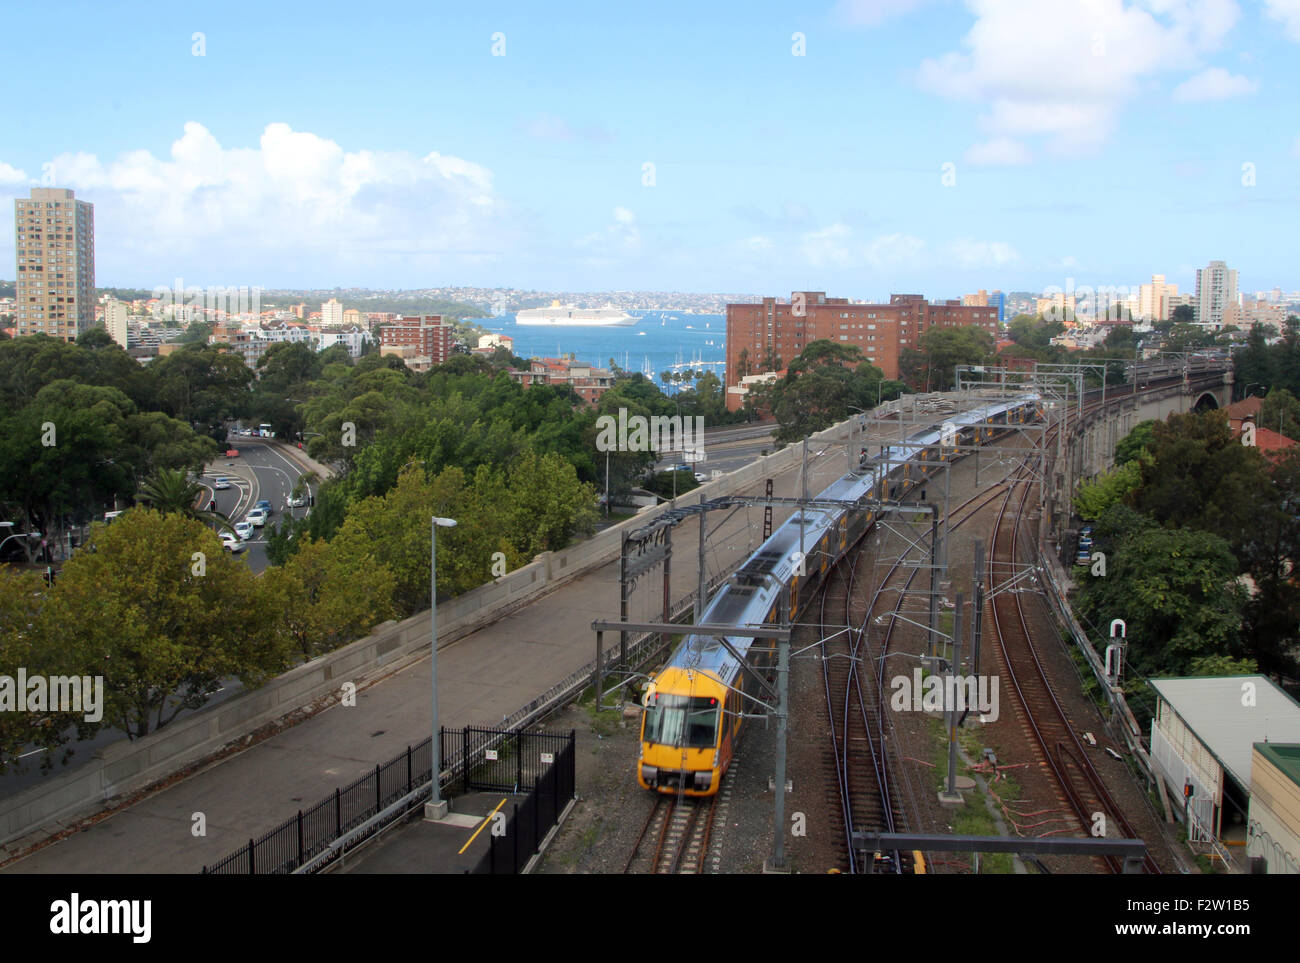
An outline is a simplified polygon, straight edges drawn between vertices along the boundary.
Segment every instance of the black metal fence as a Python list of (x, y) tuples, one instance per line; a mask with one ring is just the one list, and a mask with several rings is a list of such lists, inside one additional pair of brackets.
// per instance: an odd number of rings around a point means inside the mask
[[(291, 818), (212, 865), (203, 868), (204, 874), (288, 874), (329, 850), (333, 844), (430, 782), (431, 739), (426, 739), (380, 766)], [(460, 784), (464, 791), (520, 792), (538, 789), (550, 798), (563, 800), (540, 832), (543, 836), (574, 792), (574, 734), (537, 733), (475, 728), (452, 730), (442, 728), (441, 735), (441, 786)], [(348, 840), (339, 853), (365, 840), (419, 804), (418, 800)], [(531, 817), (535, 830), (554, 806), (553, 800)]]
[[(520, 741), (523, 748), (515, 759), (516, 772), (529, 773), (528, 760), (532, 754), (539, 758), (531, 791), (521, 801), (514, 804), (503, 834), (490, 836), (488, 850), (471, 872), (478, 874), (518, 874), (537, 851), (546, 835), (557, 822), (565, 807), (575, 794), (575, 750), (574, 735), (572, 730), (566, 737), (552, 736), (554, 740), (562, 740), (559, 751), (552, 753), (540, 748), (541, 740), (532, 745), (535, 734), (524, 735)], [(510, 761), (498, 758), (499, 767), (483, 774), (483, 788), (488, 789), (486, 783), (500, 775), (500, 768), (509, 773)]]

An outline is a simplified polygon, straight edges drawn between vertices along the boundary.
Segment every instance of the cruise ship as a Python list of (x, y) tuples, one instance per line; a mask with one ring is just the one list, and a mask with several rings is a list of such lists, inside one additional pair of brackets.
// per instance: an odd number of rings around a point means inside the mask
[(580, 308), (570, 305), (562, 305), (555, 300), (550, 307), (523, 310), (516, 314), (516, 323), (522, 325), (585, 326), (628, 326), (637, 323), (637, 318), (618, 308), (610, 307), (596, 309)]

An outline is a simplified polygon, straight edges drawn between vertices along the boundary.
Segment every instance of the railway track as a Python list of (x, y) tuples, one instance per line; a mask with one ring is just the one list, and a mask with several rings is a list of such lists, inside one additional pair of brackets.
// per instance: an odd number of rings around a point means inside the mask
[(638, 836), (623, 872), (627, 874), (701, 874), (705, 872), (718, 796), (692, 797), (658, 794)]
[[(837, 566), (823, 586), (820, 603), (819, 648), (829, 735), (828, 753), (823, 755), (824, 785), (836, 787), (835, 798), (827, 801), (840, 813), (841, 834), (837, 838), (836, 851), (842, 864), (851, 874), (870, 871), (852, 844), (854, 830), (900, 831), (909, 825), (900, 795), (893, 787), (889, 737), (892, 726), (886, 715), (885, 659), (896, 619), (890, 618), (877, 653), (869, 645), (867, 625), (885, 592), (897, 592), (891, 615), (897, 616), (918, 569), (914, 567), (902, 578), (902, 559), (894, 562), (861, 615), (855, 614), (854, 582), (865, 548), (859, 547), (846, 561)], [(967, 500), (953, 510), (953, 530), (995, 502), (1002, 485)], [(885, 859), (890, 871), (897, 873), (908, 871), (911, 853), (892, 853)], [(842, 620), (828, 617), (828, 610), (845, 612)], [(909, 781), (902, 790), (915, 797)]]
[[(1020, 594), (1014, 590), (1000, 591), (1012, 577), (1018, 558), (1020, 523), (1031, 486), (1017, 482), (1007, 489), (996, 520), (988, 574), (994, 630), (1009, 680), (1040, 752), (1084, 833), (1092, 834), (1104, 817), (1107, 828), (1114, 827), (1126, 838), (1138, 837), (1102, 781), (1050, 684), (1031, 633)], [(1145, 871), (1158, 874), (1160, 870), (1149, 854), (1144, 861)], [(1118, 859), (1107, 857), (1104, 863), (1114, 873), (1123, 869)], [(1014, 516), (1007, 513), (1014, 502), (1016, 506)]]

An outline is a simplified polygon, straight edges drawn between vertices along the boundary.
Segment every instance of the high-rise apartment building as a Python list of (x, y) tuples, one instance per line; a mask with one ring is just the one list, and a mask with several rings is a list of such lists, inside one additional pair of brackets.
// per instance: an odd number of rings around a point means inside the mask
[(330, 300), (322, 304), (321, 313), (321, 325), (342, 325), (344, 321), (344, 309), (341, 303), (332, 297)]
[(28, 199), (15, 199), (16, 273), (16, 333), (20, 336), (41, 333), (67, 341), (75, 341), (77, 336), (95, 324), (94, 216), (92, 203), (76, 200), (72, 190), (49, 188), (33, 188)]
[(1164, 275), (1153, 275), (1151, 283), (1140, 285), (1136, 317), (1151, 321), (1168, 321), (1172, 312), (1171, 299), (1178, 295), (1177, 284), (1166, 283)]
[[(851, 303), (847, 298), (827, 298), (823, 292), (794, 292), (789, 303), (770, 297), (757, 304), (727, 304), (726, 388), (740, 386), (744, 377), (783, 368), (811, 342), (822, 339), (858, 346), (867, 360), (883, 371), (885, 379), (897, 379), (902, 350), (917, 347), (922, 336), (933, 327), (979, 326), (995, 336), (998, 330), (997, 309), (984, 305), (967, 307), (954, 300), (931, 303), (919, 295), (892, 295), (888, 304)], [(727, 406), (738, 406), (740, 398), (728, 391)]]
[(1225, 308), (1237, 306), (1238, 271), (1227, 268), (1224, 261), (1211, 261), (1207, 268), (1197, 270), (1196, 293), (1195, 305), (1196, 311), (1196, 323), (1216, 327), (1224, 325), (1223, 316)]
[(104, 304), (104, 327), (115, 342), (124, 349), (128, 347), (128, 305), (122, 301), (111, 299)]

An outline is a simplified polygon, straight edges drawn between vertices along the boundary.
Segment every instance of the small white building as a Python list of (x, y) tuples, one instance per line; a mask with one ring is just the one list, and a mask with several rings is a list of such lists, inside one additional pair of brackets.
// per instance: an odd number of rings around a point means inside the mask
[(1152, 762), (1173, 798), (1172, 803), (1180, 818), (1186, 818), (1189, 841), (1208, 844), (1223, 855), (1223, 844), (1246, 845), (1252, 783), (1252, 754), (1256, 743), (1300, 743), (1300, 705), (1265, 676), (1255, 675), (1150, 679), (1158, 697), (1157, 713), (1152, 721), (1150, 744)]

